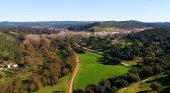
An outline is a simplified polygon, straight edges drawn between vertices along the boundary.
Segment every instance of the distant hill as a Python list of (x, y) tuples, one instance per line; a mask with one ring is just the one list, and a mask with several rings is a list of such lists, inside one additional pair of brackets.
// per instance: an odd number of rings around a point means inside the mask
[(164, 27), (162, 28), (167, 27), (165, 28), (170, 27), (170, 22), (143, 22), (132, 20), (128, 21), (106, 21), (102, 22), (90, 21), (50, 21), (34, 22), (10, 22), (6, 21), (4, 22), (0, 22), (0, 27), (18, 27), (35, 26), (52, 27), (61, 28), (65, 28), (65, 27), (69, 29), (67, 30), (78, 31), (83, 31), (81, 30), (86, 31), (116, 31), (114, 30), (118, 28), (125, 29), (142, 28), (148, 27), (159, 28)]
[(93, 21), (49, 21), (35, 22), (10, 22), (6, 21), (4, 22), (0, 22), (0, 27), (8, 27), (21, 26), (19, 27), (28, 26), (43, 26), (58, 27), (59, 28), (72, 26), (75, 25), (83, 25), (91, 23), (93, 23)]
[(94, 31), (98, 30), (98, 31), (102, 30), (106, 30), (110, 31), (112, 30), (113, 32), (115, 28), (128, 29), (139, 28), (143, 28), (147, 27), (148, 29), (148, 27), (159, 28), (170, 27), (170, 22), (154, 22), (156, 23), (147, 22), (131, 21), (106, 21), (104, 22), (97, 22), (85, 25), (77, 25), (69, 27), (68, 30), (79, 31), (83, 30), (88, 31)]

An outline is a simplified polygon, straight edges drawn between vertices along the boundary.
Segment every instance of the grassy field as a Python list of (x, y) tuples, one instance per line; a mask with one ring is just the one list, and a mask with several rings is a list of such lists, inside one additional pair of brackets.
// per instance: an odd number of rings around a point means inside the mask
[[(125, 41), (121, 42), (112, 42), (112, 44), (114, 44), (118, 43), (122, 44), (121, 48), (124, 48), (126, 44), (125, 45)], [(127, 45), (132, 45), (134, 43), (130, 42), (127, 42)]]
[(102, 79), (106, 79), (111, 76), (118, 76), (123, 74), (127, 72), (128, 70), (128, 68), (121, 65), (104, 65), (100, 62), (98, 62), (98, 59), (102, 56), (100, 55), (89, 52), (86, 52), (86, 54), (78, 54), (79, 57), (81, 62), (80, 68), (75, 79), (74, 86), (73, 88), (75, 89), (80, 88), (85, 89), (86, 85), (89, 84), (96, 84)]
[(39, 91), (33, 93), (50, 93), (58, 91), (66, 91), (66, 93), (68, 92), (69, 85), (69, 81), (71, 77), (71, 73), (70, 75), (65, 76), (59, 79), (59, 81), (57, 85), (51, 86), (47, 86), (40, 89)]
[(117, 92), (120, 93), (147, 93), (147, 91), (151, 91), (150, 84), (154, 82), (156, 82), (164, 86), (163, 88), (169, 88), (170, 86), (170, 82), (168, 77), (166, 76), (168, 75), (160, 74), (155, 76), (154, 76), (146, 80), (144, 81), (146, 82), (138, 83), (140, 82), (136, 83), (135, 83), (131, 85), (128, 87), (122, 89)]
[(95, 31), (103, 31), (112, 32), (116, 31), (115, 28), (113, 28), (107, 27), (109, 28), (95, 26), (95, 27), (90, 28), (87, 30), (92, 30), (93, 29)]
[(142, 63), (143, 61), (142, 57), (140, 57), (136, 58), (136, 59), (131, 61), (127, 61), (123, 60), (122, 62), (123, 62), (131, 66), (134, 66), (138, 64), (136, 63)]

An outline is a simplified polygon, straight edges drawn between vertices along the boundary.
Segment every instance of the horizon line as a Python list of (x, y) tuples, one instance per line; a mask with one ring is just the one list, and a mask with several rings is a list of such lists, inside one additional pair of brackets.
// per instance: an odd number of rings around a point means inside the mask
[[(123, 21), (122, 19), (121, 21), (112, 20), (100, 21), (88, 21), (74, 20), (61, 20), (63, 21), (59, 20), (61, 21), (0, 21), (1, 23), (4, 22), (68, 22), (66, 21), (70, 22), (74, 22), (72, 21), (77, 22), (103, 22), (112, 21), (119, 22), (123, 22)], [(156, 21), (152, 22), (154, 21), (150, 22), (148, 21), (146, 22), (146, 21), (132, 20), (124, 20), (124, 21), (133, 21), (139, 22), (150, 23), (165, 23), (170, 21)]]

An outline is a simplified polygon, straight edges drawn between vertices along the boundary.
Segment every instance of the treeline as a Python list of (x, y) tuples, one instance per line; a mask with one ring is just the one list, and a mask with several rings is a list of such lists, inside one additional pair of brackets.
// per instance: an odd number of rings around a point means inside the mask
[[(75, 42), (77, 42), (77, 36), (67, 38), (67, 37), (52, 36), (46, 35), (28, 35), (24, 38), (23, 42), (20, 43), (20, 49), (23, 55), (23, 58), (17, 62), (21, 66), (27, 66), (32, 68), (28, 68), (32, 75), (26, 79), (22, 80), (18, 77), (16, 75), (16, 79), (13, 80), (8, 82), (1, 85), (0, 89), (0, 93), (25, 93), (37, 91), (41, 88), (47, 86), (52, 86), (58, 83), (58, 79), (63, 76), (67, 75), (73, 71), (75, 66), (76, 66), (76, 57), (75, 53), (72, 49), (71, 44)], [(57, 55), (60, 52), (60, 54), (66, 57), (64, 60), (59, 58)], [(61, 49), (63, 52), (60, 51)]]
[(98, 22), (93, 23), (84, 25), (77, 25), (68, 27), (67, 29), (71, 31), (85, 31), (92, 27), (97, 26), (101, 23)]
[(125, 29), (140, 28), (146, 28), (144, 27), (148, 28), (151, 27), (156, 28), (160, 28), (161, 27), (166, 28), (170, 27), (170, 23), (166, 22), (165, 23), (161, 22), (163, 23), (159, 22), (154, 22), (156, 23), (152, 22), (154, 23), (148, 22), (142, 22), (133, 20), (131, 21), (117, 21), (119, 22), (115, 21), (111, 21), (103, 22), (102, 26), (103, 25), (107, 25), (105, 26), (120, 28)]
[(0, 32), (1, 31), (5, 33), (10, 33), (16, 35), (29, 34), (50, 34), (59, 33), (59, 31), (54, 29), (50, 30), (47, 28), (39, 28), (25, 27), (10, 27), (6, 28), (0, 28)]
[(163, 23), (148, 23), (150, 22), (146, 23), (137, 21), (133, 21), (134, 20), (130, 21), (114, 21), (98, 22), (85, 25), (77, 25), (69, 27), (68, 29), (74, 31), (83, 31), (81, 30), (86, 31), (94, 31), (92, 30), (88, 30), (91, 28), (96, 26), (100, 28), (117, 28), (126, 29), (141, 28), (150, 28), (148, 27), (157, 28), (161, 28), (161, 27), (165, 28), (170, 27), (170, 23), (167, 22)]
[(71, 26), (80, 24), (84, 25), (82, 24), (88, 24), (94, 22), (92, 21), (48, 21), (44, 22), (46, 21), (42, 22), (11, 22), (5, 21), (7, 22), (0, 22), (0, 27), (21, 27), (36, 26), (40, 26), (51, 27), (62, 28)]

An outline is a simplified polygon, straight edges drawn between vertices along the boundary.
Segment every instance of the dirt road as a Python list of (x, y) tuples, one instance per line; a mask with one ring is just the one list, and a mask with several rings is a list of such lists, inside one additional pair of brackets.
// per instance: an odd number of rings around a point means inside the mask
[(79, 64), (78, 63), (79, 61), (77, 56), (76, 58), (77, 64), (75, 68), (75, 70), (71, 79), (69, 89), (69, 93), (72, 93), (73, 89), (72, 91), (73, 88), (73, 85), (76, 74), (78, 70)]

